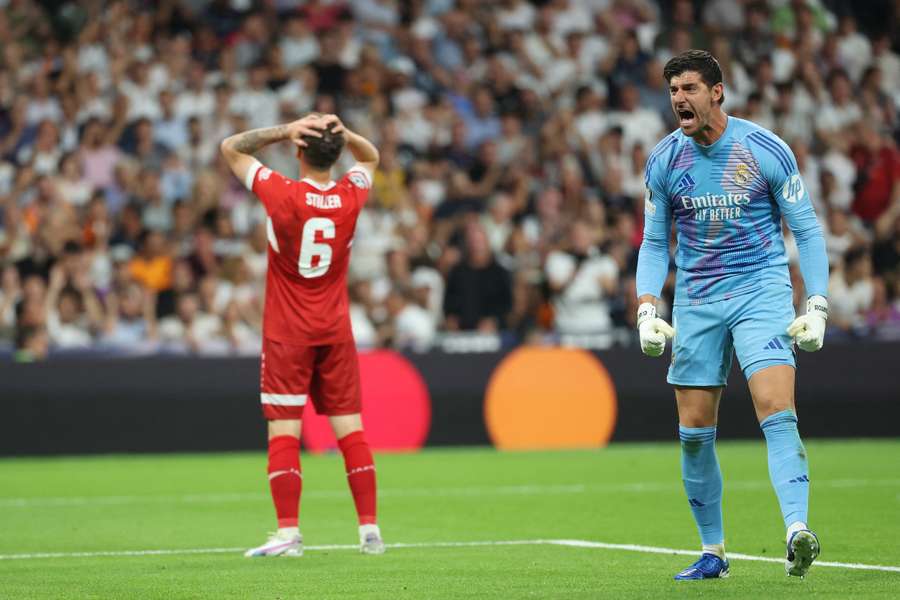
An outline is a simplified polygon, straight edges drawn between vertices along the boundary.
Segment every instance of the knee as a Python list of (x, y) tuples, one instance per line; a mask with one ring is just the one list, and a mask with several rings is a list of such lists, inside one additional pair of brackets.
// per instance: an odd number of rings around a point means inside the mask
[(299, 438), (301, 434), (302, 422), (299, 420), (276, 419), (278, 420), (268, 420), (268, 435), (269, 439), (282, 436), (290, 436)]
[(783, 411), (788, 410), (794, 411), (794, 404), (792, 399), (774, 395), (762, 394), (754, 399), (755, 409), (760, 423), (770, 416)]
[(679, 423), (682, 427), (695, 428), (709, 427), (716, 426), (717, 422), (717, 412), (713, 406), (708, 406), (700, 404), (693, 406), (679, 406)]
[(691, 428), (695, 428), (712, 427), (717, 425), (716, 420), (714, 417), (707, 415), (697, 414), (679, 415), (679, 423), (682, 427)]
[(330, 424), (337, 440), (357, 431), (361, 431), (363, 428), (360, 413), (355, 414), (334, 416), (329, 417)]

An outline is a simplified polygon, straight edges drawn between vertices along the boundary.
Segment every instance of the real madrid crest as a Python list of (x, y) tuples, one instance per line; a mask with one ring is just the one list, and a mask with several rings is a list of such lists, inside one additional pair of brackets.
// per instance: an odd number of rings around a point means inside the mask
[(743, 163), (739, 163), (736, 168), (736, 170), (733, 178), (736, 183), (740, 185), (747, 185), (750, 181), (752, 177), (749, 167)]

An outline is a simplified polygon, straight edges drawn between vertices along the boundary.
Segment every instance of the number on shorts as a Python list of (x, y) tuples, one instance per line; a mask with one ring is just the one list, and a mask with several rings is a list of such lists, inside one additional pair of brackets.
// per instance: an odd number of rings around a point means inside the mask
[[(306, 278), (315, 278), (323, 276), (330, 267), (332, 255), (332, 249), (328, 244), (315, 241), (317, 233), (321, 233), (323, 239), (335, 239), (335, 225), (332, 219), (318, 217), (307, 220), (303, 227), (298, 264), (299, 274)], [(319, 259), (317, 265), (313, 268), (312, 264), (315, 257)]]

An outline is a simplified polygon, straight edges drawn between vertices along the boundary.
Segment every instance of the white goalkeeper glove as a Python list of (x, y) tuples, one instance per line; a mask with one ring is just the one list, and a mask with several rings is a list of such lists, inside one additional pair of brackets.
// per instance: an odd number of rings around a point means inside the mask
[(637, 324), (639, 330), (641, 349), (644, 354), (653, 357), (658, 357), (664, 352), (667, 340), (674, 337), (676, 331), (666, 321), (658, 317), (655, 306), (651, 303), (645, 302), (638, 307)]
[(791, 336), (802, 350), (812, 352), (819, 350), (823, 344), (828, 311), (828, 303), (826, 297), (817, 295), (807, 298), (807, 313), (796, 318), (787, 329), (787, 334)]

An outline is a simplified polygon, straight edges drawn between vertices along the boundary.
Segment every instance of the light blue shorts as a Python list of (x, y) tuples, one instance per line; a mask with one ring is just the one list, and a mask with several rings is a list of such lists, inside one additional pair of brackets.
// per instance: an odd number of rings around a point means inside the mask
[(678, 305), (673, 308), (673, 323), (676, 333), (673, 343), (672, 357), (667, 379), (670, 384), (688, 386), (725, 386), (735, 351), (747, 381), (756, 372), (769, 366), (783, 364), (795, 366), (794, 350), (786, 329), (795, 317), (791, 287), (782, 283), (768, 283), (761, 289), (724, 300), (696, 305)]

